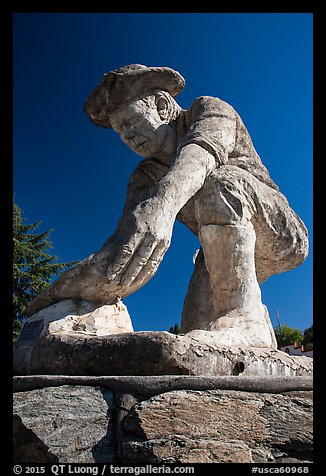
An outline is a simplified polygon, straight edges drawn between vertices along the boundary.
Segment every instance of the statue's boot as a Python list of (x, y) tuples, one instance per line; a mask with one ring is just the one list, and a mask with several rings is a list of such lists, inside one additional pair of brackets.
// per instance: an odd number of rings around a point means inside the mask
[(266, 306), (262, 305), (260, 288), (257, 281), (255, 267), (255, 231), (251, 224), (246, 225), (206, 225), (201, 228), (199, 236), (204, 252), (206, 267), (209, 274), (213, 297), (213, 303), (215, 310), (215, 320), (205, 325), (204, 329), (215, 332), (216, 343), (228, 345), (249, 345), (253, 347), (277, 347), (276, 339)]

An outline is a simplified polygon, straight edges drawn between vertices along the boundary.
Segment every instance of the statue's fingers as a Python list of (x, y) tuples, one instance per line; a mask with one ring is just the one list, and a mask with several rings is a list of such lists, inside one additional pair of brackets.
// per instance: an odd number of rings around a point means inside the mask
[(130, 286), (133, 281), (134, 281), (141, 271), (147, 264), (157, 246), (157, 243), (154, 237), (148, 235), (145, 239), (136, 250), (132, 259), (128, 264), (125, 269), (121, 278), (120, 282), (121, 286), (126, 287)]
[(131, 260), (134, 254), (134, 253), (138, 246), (141, 239), (141, 235), (135, 234), (126, 242), (121, 244), (116, 253), (112, 254), (109, 260), (110, 263), (107, 268), (106, 272), (106, 276), (109, 280), (113, 280), (117, 275), (121, 273)]
[(165, 242), (160, 242), (155, 248), (151, 256), (146, 263), (139, 272), (132, 282), (132, 286), (137, 286), (138, 288), (145, 284), (152, 277), (156, 274), (158, 267), (161, 262), (168, 247)]

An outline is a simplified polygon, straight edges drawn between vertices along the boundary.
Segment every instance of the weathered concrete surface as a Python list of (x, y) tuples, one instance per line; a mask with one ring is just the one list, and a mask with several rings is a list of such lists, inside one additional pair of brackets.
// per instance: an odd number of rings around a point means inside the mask
[(307, 357), (294, 357), (273, 349), (254, 348), (247, 346), (218, 346), (213, 332), (203, 331), (193, 331), (186, 335), (176, 335), (166, 332), (137, 332), (103, 336), (48, 335), (37, 339), (32, 343), (18, 342), (14, 350), (14, 375), (52, 374), (57, 375), (202, 375), (232, 375), (242, 373), (247, 376), (281, 376), (312, 375), (312, 359)]
[(123, 459), (127, 463), (185, 463), (208, 462), (213, 463), (238, 462), (242, 463), (259, 462), (305, 462), (312, 461), (312, 407), (311, 394), (306, 392), (283, 395), (251, 393), (225, 390), (204, 391), (192, 391), (175, 391), (159, 395), (134, 406), (125, 419), (125, 432), (122, 448)]
[(312, 402), (312, 380), (300, 377), (285, 380), (238, 377), (178, 377), (174, 376), (156, 377), (109, 377), (28, 376), (14, 378), (14, 463), (73, 462), (101, 462), (122, 464), (220, 462), (312, 462)]
[[(16, 437), (15, 457), (17, 462), (70, 462), (79, 463), (104, 462), (115, 462), (115, 431), (113, 423), (114, 413), (113, 394), (108, 388), (101, 387), (61, 386), (56, 388), (50, 387), (15, 394), (13, 404), (14, 415), (16, 415), (16, 426), (19, 427), (19, 418), (25, 430), (34, 435), (37, 445), (24, 437), (20, 436)], [(22, 433), (21, 428), (16, 434)]]

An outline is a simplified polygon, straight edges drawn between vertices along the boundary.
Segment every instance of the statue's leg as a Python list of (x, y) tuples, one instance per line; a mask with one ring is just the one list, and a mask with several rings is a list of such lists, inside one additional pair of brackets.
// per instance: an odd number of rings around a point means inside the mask
[(206, 266), (208, 270), (213, 297), (213, 303), (215, 310), (215, 320), (204, 327), (208, 330), (217, 331), (217, 342), (230, 345), (245, 344), (255, 347), (276, 347), (275, 337), (270, 324), (267, 309), (262, 303), (260, 289), (257, 281), (255, 267), (255, 242), (256, 238), (253, 226), (249, 223), (245, 225), (208, 225), (201, 227), (199, 237), (204, 250)]
[[(268, 277), (268, 268), (275, 259), (267, 248), (257, 247), (257, 232), (260, 240), (268, 231), (274, 234), (277, 242), (278, 235), (272, 222), (275, 205), (270, 193), (270, 189), (246, 172), (231, 166), (222, 168), (206, 182), (196, 198), (196, 211), (199, 230), (199, 237), (203, 250), (208, 274), (215, 314), (210, 323), (204, 320), (199, 328), (216, 332), (217, 342), (228, 345), (244, 344), (259, 347), (276, 347), (276, 340), (267, 309), (263, 304), (257, 277), (256, 260), (257, 249), (264, 253), (259, 263), (263, 270), (263, 275)], [(266, 203), (266, 210), (270, 210), (270, 216), (262, 213), (257, 200)], [(278, 240), (278, 248), (286, 250), (288, 243)]]
[(192, 275), (189, 284), (182, 311), (181, 329), (181, 333), (186, 333), (195, 329), (201, 329), (215, 320), (215, 310), (213, 302), (213, 295), (210, 283), (210, 277), (206, 268), (203, 251), (201, 248), (195, 260), (195, 267)]
[[(198, 224), (199, 236), (204, 253), (214, 308), (214, 317), (208, 324), (209, 316), (196, 323), (197, 329), (208, 330), (215, 333), (217, 343), (232, 345), (246, 344), (255, 347), (276, 347), (276, 339), (266, 306), (262, 302), (259, 284), (272, 275), (292, 269), (300, 265), (305, 259), (308, 253), (308, 240), (307, 231), (303, 223), (289, 205), (285, 197), (278, 191), (266, 185), (246, 171), (234, 166), (223, 166), (215, 171), (207, 180), (195, 198), (196, 219)], [(182, 325), (187, 328), (186, 315)]]

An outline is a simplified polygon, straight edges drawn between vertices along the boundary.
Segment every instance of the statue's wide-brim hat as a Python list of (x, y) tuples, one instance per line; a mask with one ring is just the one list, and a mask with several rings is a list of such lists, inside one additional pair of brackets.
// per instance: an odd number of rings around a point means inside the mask
[(184, 89), (185, 80), (178, 72), (168, 67), (149, 67), (138, 64), (132, 64), (109, 72), (105, 74), (97, 86), (88, 97), (84, 105), (84, 110), (92, 122), (97, 125), (107, 128), (111, 128), (110, 118), (110, 114), (123, 103), (135, 98), (139, 97), (156, 89), (166, 91), (173, 97), (180, 93)]

